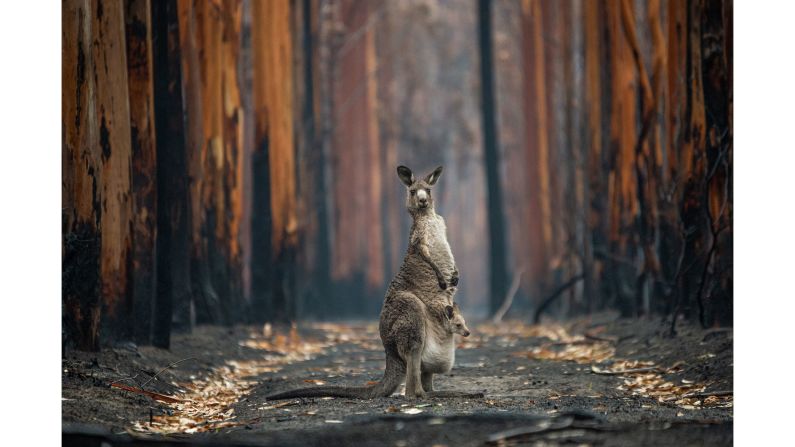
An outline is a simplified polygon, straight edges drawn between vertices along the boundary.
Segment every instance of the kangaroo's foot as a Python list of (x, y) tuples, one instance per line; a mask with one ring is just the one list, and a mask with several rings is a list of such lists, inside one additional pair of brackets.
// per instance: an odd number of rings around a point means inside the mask
[(433, 373), (425, 372), (421, 372), (421, 382), (423, 390), (427, 393), (429, 392), (433, 392)]
[(427, 393), (420, 388), (419, 390), (415, 390), (414, 393), (410, 394), (407, 389), (406, 396), (406, 398), (410, 400), (415, 399), (421, 399), (426, 398), (428, 393)]

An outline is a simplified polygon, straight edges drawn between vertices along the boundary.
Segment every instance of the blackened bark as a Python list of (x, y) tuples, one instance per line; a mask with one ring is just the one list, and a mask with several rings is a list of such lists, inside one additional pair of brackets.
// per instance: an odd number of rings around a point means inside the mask
[(157, 147), (161, 148), (157, 153), (158, 219), (157, 258), (157, 295), (154, 325), (153, 344), (158, 347), (169, 348), (170, 336), (173, 318), (175, 328), (189, 328), (192, 320), (191, 310), (189, 250), (190, 246), (190, 230), (188, 218), (188, 183), (185, 144), (177, 7), (175, 0), (155, 1), (152, 7), (156, 133)]
[(264, 321), (269, 318), (273, 275), (271, 254), (272, 250), (271, 234), (272, 230), (271, 210), (270, 173), (268, 147), (268, 138), (255, 142), (256, 146), (253, 156), (253, 189), (252, 228), (256, 229), (252, 234), (252, 254), (251, 259), (253, 320), (259, 322)]
[(499, 145), (496, 124), (496, 102), (494, 82), (493, 52), (491, 18), (491, 2), (487, 0), (478, 0), (478, 37), (480, 57), (482, 119), (485, 163), (488, 200), (488, 215), (490, 246), (489, 266), (490, 270), (490, 312), (493, 313), (498, 309), (505, 297), (508, 280), (506, 265), (505, 236), (504, 216), (499, 171)]
[(125, 5), (125, 19), (132, 155), (132, 194), (134, 203), (132, 284), (133, 292), (133, 333), (135, 341), (140, 344), (151, 344), (152, 322), (156, 292), (155, 257), (157, 202), (156, 204), (156, 155), (153, 102), (152, 58), (151, 45), (151, 16), (149, 0), (126, 0)]
[(62, 208), (62, 303), (63, 343), (81, 350), (94, 351), (99, 349), (99, 326), (101, 313), (100, 278), (100, 264), (101, 242), (99, 228), (102, 210), (99, 183), (100, 183), (96, 139), (96, 115), (89, 113), (90, 105), (95, 99), (92, 95), (94, 78), (90, 28), (84, 24), (91, 19), (91, 10), (87, 1), (69, 0), (62, 3), (62, 124), (63, 130), (62, 153)]

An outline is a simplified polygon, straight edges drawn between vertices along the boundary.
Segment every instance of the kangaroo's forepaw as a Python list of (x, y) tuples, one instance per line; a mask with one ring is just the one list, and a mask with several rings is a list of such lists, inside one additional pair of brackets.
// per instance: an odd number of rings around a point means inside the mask
[(450, 285), (455, 286), (457, 286), (459, 282), (459, 277), (457, 276), (453, 276), (450, 280)]
[(443, 290), (447, 289), (447, 283), (446, 285), (445, 281), (442, 280), (438, 282), (440, 289)]

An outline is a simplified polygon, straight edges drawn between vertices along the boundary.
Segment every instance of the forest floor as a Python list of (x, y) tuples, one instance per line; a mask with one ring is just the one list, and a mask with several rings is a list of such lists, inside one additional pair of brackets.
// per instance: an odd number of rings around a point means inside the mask
[(298, 328), (252, 327), (198, 327), (193, 333), (173, 336), (171, 350), (123, 344), (92, 353), (66, 350), (62, 363), (62, 399), (63, 445), (170, 445), (174, 443), (310, 446), (366, 445), (379, 446), (446, 445), (456, 447), (490, 445), (731, 445), (733, 438), (733, 335), (731, 330), (704, 330), (682, 322), (674, 339), (664, 335), (668, 327), (657, 320), (617, 319), (602, 315), (560, 324), (527, 325), (517, 322), (471, 325), (472, 336), (459, 340), (455, 368), (448, 374), (435, 376), (435, 388), (485, 392), (485, 398), (409, 400), (400, 395), (368, 401), (338, 398), (302, 399), (268, 402), (264, 397), (274, 392), (322, 384), (362, 385), (381, 378), (384, 357), (375, 323), (301, 323)]

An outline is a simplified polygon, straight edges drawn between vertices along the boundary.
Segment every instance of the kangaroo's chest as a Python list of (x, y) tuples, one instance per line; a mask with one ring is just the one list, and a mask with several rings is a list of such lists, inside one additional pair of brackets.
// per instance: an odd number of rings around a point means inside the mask
[(435, 261), (443, 263), (446, 265), (452, 263), (452, 253), (446, 235), (446, 228), (443, 222), (438, 219), (434, 219), (427, 222), (425, 230), (426, 238), (431, 254), (431, 256)]

